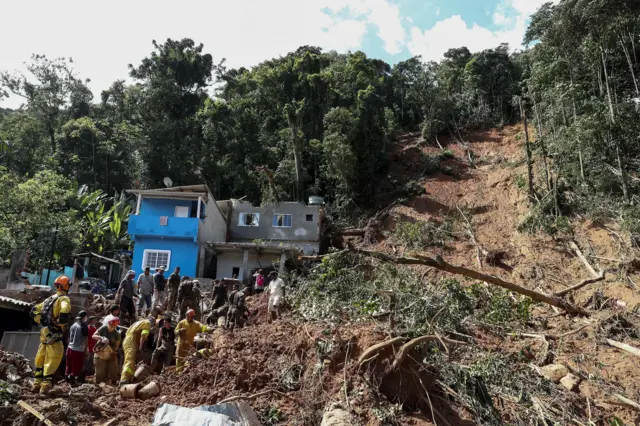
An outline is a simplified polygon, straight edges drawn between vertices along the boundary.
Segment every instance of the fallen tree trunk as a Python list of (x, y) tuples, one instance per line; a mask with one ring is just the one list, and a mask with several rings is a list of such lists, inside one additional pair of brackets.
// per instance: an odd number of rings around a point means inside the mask
[(403, 363), (411, 349), (419, 344), (429, 341), (435, 341), (439, 342), (444, 346), (445, 342), (449, 344), (460, 345), (464, 345), (468, 343), (450, 339), (443, 337), (432, 335), (420, 336), (422, 337), (415, 338), (406, 343), (401, 347), (396, 355), (394, 360), (392, 364), (388, 366), (385, 370), (384, 375), (388, 375), (399, 367)]
[(397, 257), (381, 252), (360, 249), (351, 247), (350, 250), (357, 253), (391, 263), (410, 265), (423, 265), (447, 272), (464, 276), (486, 282), (529, 297), (534, 300), (554, 306), (564, 310), (569, 313), (580, 315), (589, 316), (589, 312), (581, 307), (574, 305), (556, 297), (546, 295), (517, 285), (497, 277), (459, 266), (452, 265), (446, 262), (439, 256), (435, 258), (414, 254), (415, 257)]

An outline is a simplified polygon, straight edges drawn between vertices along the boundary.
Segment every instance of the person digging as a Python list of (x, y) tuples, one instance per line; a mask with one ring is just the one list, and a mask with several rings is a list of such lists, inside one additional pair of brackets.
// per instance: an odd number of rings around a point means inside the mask
[(117, 329), (120, 322), (118, 317), (109, 314), (105, 319), (106, 325), (104, 325), (97, 330), (93, 337), (97, 342), (94, 347), (95, 384), (106, 382), (118, 383), (118, 371), (117, 354), (121, 341), (120, 333)]
[(159, 374), (163, 369), (171, 365), (175, 348), (175, 331), (172, 327), (172, 319), (170, 314), (165, 314), (163, 318), (163, 324), (159, 331), (157, 341), (156, 348), (152, 354), (151, 365), (153, 371)]
[(136, 366), (137, 352), (142, 350), (151, 330), (155, 324), (155, 318), (151, 317), (140, 320), (135, 323), (128, 329), (123, 343), (124, 359), (123, 367), (120, 380), (120, 386), (125, 385), (130, 383), (134, 375)]
[(195, 350), (194, 342), (195, 338), (198, 333), (204, 333), (210, 330), (209, 327), (195, 320), (196, 313), (194, 309), (189, 309), (186, 313), (186, 318), (180, 321), (175, 328), (175, 334), (178, 335), (178, 342), (176, 350), (176, 371), (179, 372), (188, 364), (184, 361), (190, 352)]

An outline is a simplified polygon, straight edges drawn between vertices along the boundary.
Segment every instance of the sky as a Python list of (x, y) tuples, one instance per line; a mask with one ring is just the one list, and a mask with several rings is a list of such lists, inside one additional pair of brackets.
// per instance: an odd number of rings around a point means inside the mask
[[(520, 47), (530, 16), (547, 0), (180, 0), (116, 0), (93, 2), (82, 0), (2, 0), (3, 18), (0, 28), (0, 70), (23, 71), (25, 62), (35, 53), (55, 57), (72, 57), (78, 77), (92, 80), (89, 85), (96, 100), (100, 100), (100, 92), (110, 86), (114, 80), (128, 78), (128, 64), (136, 65), (152, 51), (152, 40), (191, 38), (197, 43), (204, 43), (204, 52), (212, 54), (215, 63), (225, 58), (229, 68), (254, 66), (267, 59), (285, 55), (302, 45), (311, 45), (340, 52), (363, 50), (368, 56), (382, 59), (393, 64), (419, 54), (426, 61), (439, 60), (448, 49), (466, 46), (473, 52), (507, 43), (514, 49)], [(0, 107), (15, 108), (20, 106), (21, 98), (0, 99)]]

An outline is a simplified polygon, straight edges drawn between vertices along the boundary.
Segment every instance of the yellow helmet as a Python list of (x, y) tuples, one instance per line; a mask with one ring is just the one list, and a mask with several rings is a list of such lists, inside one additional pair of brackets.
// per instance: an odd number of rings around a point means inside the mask
[(57, 277), (54, 283), (54, 287), (59, 290), (66, 292), (68, 292), (72, 284), (69, 278), (70, 277), (64, 276), (66, 275), (62, 275), (58, 277)]

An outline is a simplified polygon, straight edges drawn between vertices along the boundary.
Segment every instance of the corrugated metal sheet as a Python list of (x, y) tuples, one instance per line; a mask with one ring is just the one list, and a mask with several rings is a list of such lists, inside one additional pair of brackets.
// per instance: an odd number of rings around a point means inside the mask
[(12, 332), (6, 331), (3, 335), (0, 345), (8, 352), (15, 352), (23, 355), (26, 359), (30, 360), (32, 365), (33, 365), (40, 341), (40, 332)]
[(29, 307), (30, 303), (28, 302), (3, 296), (0, 296), (0, 302), (3, 302), (11, 304), (20, 306)]

